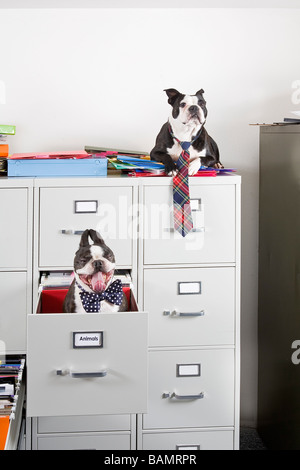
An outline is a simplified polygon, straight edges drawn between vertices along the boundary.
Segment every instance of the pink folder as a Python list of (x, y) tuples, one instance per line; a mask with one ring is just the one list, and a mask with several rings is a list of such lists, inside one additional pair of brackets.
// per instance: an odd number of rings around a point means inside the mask
[(32, 153), (19, 153), (13, 154), (8, 158), (13, 159), (41, 159), (62, 158), (88, 158), (92, 155), (88, 154), (85, 150), (81, 150), (77, 151), (68, 151), (54, 152)]

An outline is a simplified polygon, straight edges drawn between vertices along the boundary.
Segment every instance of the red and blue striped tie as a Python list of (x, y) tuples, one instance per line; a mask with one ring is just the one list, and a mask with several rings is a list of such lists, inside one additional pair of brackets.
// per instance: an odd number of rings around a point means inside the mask
[(178, 171), (177, 175), (173, 177), (173, 199), (174, 221), (174, 229), (176, 230), (184, 237), (193, 229), (193, 225), (190, 202), (188, 175), (188, 170), (190, 157), (189, 148), (192, 142), (181, 142), (177, 139), (176, 139), (180, 144), (182, 148), (181, 154), (177, 162), (177, 167)]

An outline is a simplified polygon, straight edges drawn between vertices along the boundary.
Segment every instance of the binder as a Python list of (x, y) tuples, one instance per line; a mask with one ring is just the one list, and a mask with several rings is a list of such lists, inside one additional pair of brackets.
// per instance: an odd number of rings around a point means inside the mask
[(9, 152), (9, 146), (6, 144), (0, 144), (0, 157), (7, 157)]

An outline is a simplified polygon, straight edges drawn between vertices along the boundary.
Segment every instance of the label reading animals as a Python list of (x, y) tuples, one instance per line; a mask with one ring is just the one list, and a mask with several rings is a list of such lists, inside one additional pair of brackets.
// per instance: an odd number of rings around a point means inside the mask
[(102, 348), (103, 346), (103, 333), (102, 331), (98, 331), (96, 332), (73, 332), (73, 348)]

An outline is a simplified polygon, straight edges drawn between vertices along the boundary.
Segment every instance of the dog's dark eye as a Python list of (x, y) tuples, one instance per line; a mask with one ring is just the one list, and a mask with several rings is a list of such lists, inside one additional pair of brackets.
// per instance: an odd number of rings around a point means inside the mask
[(179, 107), (180, 106), (182, 108), (183, 108), (187, 105), (185, 104), (187, 103), (184, 102), (180, 103)]
[(104, 251), (104, 256), (107, 260), (111, 262), (115, 262), (114, 255), (112, 251), (108, 248), (108, 249)]

